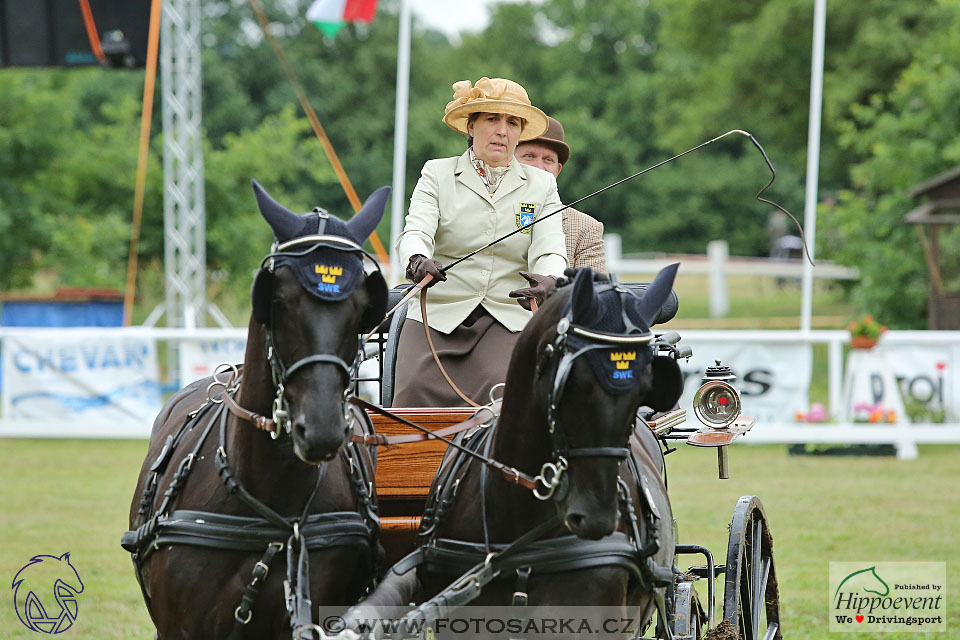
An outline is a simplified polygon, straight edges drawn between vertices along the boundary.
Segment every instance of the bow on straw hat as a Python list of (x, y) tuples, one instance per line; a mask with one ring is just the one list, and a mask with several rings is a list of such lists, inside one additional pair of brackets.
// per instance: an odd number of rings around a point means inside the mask
[(524, 88), (519, 84), (508, 79), (483, 77), (474, 85), (468, 80), (460, 81), (452, 85), (454, 92), (453, 100), (446, 105), (443, 122), (460, 133), (468, 134), (467, 126), (469, 115), (478, 112), (505, 113), (524, 119), (526, 123), (519, 139), (525, 141), (536, 138), (545, 133), (548, 127), (547, 116), (539, 109), (532, 105)]

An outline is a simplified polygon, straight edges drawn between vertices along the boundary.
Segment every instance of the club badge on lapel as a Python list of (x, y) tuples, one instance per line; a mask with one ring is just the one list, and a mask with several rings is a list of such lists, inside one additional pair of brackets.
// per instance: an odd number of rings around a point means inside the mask
[[(537, 203), (518, 203), (515, 207), (516, 212), (515, 217), (516, 227), (519, 229), (534, 222), (536, 215)], [(528, 234), (532, 232), (532, 227), (522, 230), (521, 233)]]

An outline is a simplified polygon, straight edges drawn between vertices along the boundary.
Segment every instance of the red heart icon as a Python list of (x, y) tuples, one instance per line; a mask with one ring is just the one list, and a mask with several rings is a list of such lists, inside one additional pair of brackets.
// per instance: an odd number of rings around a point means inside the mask
[(937, 370), (942, 371), (946, 368), (947, 364), (946, 362), (937, 362), (936, 365)]
[(858, 623), (862, 623), (864, 619), (864, 616), (862, 615), (859, 615), (855, 616), (856, 620)]

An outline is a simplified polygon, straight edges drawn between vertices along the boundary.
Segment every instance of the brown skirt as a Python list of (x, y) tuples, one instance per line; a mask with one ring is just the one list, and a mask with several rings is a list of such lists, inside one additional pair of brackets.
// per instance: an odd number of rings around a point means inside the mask
[[(467, 321), (477, 318), (469, 327), (462, 323), (448, 335), (430, 328), (431, 338), (446, 372), (463, 393), (480, 405), (490, 403), (489, 392), (491, 387), (504, 381), (513, 348), (519, 334), (511, 332), (482, 308), (478, 307), (479, 312), (473, 313)], [(469, 406), (453, 390), (443, 377), (429, 349), (423, 323), (407, 318), (401, 331), (396, 361), (394, 407), (444, 407)]]

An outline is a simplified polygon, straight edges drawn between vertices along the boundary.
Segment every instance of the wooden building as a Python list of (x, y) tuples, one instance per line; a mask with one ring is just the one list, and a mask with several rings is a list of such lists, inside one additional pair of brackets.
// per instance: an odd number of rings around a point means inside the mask
[(906, 215), (906, 221), (914, 225), (921, 241), (930, 277), (930, 293), (928, 303), (928, 325), (930, 329), (949, 330), (960, 330), (960, 165), (923, 183), (912, 188), (910, 194), (922, 203)]

